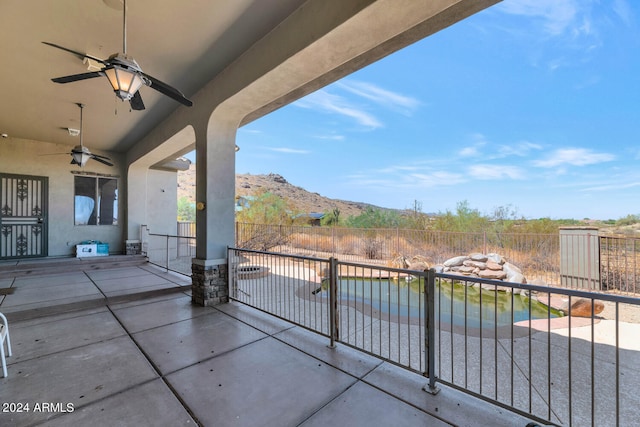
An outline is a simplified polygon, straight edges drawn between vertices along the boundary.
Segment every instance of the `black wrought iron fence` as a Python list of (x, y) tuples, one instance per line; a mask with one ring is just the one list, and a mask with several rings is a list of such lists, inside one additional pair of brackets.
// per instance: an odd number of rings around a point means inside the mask
[(634, 391), (640, 375), (637, 370), (640, 299), (628, 297), (451, 275), (401, 269), (322, 258), (230, 248), (230, 297), (327, 336), (332, 347), (336, 342), (348, 345), (410, 370), (422, 373), (428, 379), (424, 390), (437, 393), (439, 382), (546, 423), (574, 426), (618, 426), (635, 425), (640, 414), (640, 395)]

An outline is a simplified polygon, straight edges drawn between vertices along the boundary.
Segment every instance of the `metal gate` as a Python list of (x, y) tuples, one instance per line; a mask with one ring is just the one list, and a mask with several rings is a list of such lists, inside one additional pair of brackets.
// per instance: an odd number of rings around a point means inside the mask
[(6, 174), (0, 174), (0, 260), (16, 258), (39, 257), (47, 256), (47, 202), (48, 178), (44, 177)]

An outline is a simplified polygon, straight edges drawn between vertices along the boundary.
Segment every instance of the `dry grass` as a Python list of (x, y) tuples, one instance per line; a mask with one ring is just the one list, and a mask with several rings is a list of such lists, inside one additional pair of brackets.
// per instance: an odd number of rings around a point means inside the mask
[[(277, 236), (280, 250), (287, 253), (327, 258), (334, 256), (344, 261), (385, 265), (398, 256), (408, 259), (419, 255), (430, 265), (437, 265), (452, 257), (474, 253), (497, 253), (522, 270), (529, 283), (539, 279), (550, 286), (560, 286), (560, 252), (558, 235), (502, 235), (493, 237), (480, 233), (454, 233), (391, 229), (387, 230), (305, 227), (284, 227), (280, 226), (277, 234), (264, 232), (247, 240), (265, 247), (264, 240)], [(640, 292), (640, 240), (631, 238), (602, 239), (600, 253), (602, 290), (629, 293)]]

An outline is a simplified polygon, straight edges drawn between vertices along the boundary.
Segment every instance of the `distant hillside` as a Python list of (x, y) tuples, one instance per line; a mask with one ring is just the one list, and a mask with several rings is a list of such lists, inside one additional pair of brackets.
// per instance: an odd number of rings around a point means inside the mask
[[(300, 187), (293, 185), (280, 175), (272, 173), (267, 175), (236, 174), (236, 184), (235, 188), (236, 196), (250, 196), (264, 191), (268, 191), (292, 202), (297, 209), (303, 212), (322, 212), (331, 211), (336, 208), (340, 209), (341, 217), (357, 216), (369, 207), (380, 208), (369, 204), (328, 198), (308, 191)], [(195, 164), (192, 164), (188, 171), (178, 172), (178, 198), (184, 197), (193, 202), (195, 201)]]

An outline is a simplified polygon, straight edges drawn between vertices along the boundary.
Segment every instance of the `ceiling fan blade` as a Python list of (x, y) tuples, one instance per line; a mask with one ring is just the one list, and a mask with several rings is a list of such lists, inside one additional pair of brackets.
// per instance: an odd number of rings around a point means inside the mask
[(80, 165), (75, 159), (72, 159), (70, 163), (70, 164), (74, 165), (72, 164)]
[(98, 77), (100, 77), (105, 74), (100, 71), (96, 72), (83, 73), (74, 75), (65, 76), (51, 79), (54, 82), (63, 84), (64, 83), (68, 83), (88, 79)]
[(145, 78), (149, 80), (150, 84), (149, 86), (154, 89), (167, 96), (168, 96), (186, 106), (190, 107), (194, 104), (190, 100), (185, 97), (181, 92), (165, 83), (145, 73), (141, 73)]
[(70, 49), (53, 43), (43, 41), (42, 43), (65, 51), (71, 53), (75, 55), (81, 59), (88, 58), (96, 61), (101, 63), (105, 65), (109, 65), (109, 63), (104, 60)]
[(99, 155), (92, 153), (91, 154), (92, 156), (108, 160), (110, 160), (110, 158), (105, 156)]
[(113, 164), (112, 163), (107, 161), (92, 154), (91, 157), (95, 160), (108, 166), (113, 166)]
[(144, 110), (145, 106), (139, 91), (138, 90), (130, 100), (130, 105), (133, 110)]

